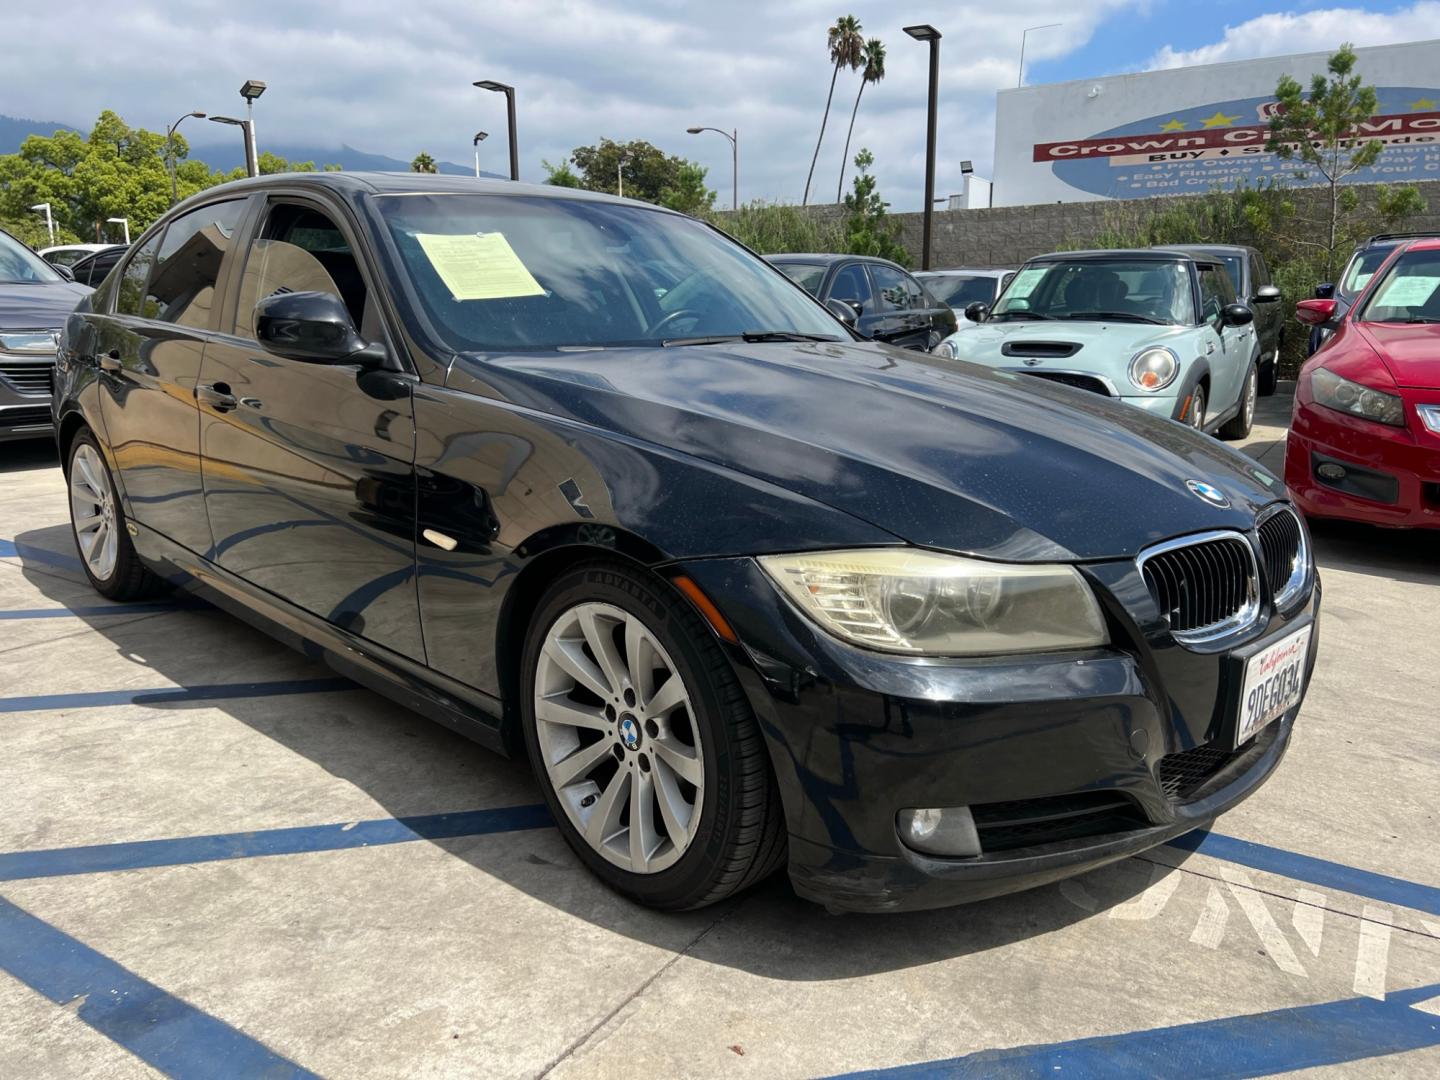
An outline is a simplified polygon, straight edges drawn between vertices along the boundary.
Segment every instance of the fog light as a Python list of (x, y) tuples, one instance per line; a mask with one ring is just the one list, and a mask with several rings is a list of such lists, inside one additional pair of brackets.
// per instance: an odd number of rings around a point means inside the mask
[(897, 824), (902, 841), (910, 848), (928, 854), (943, 856), (978, 856), (982, 851), (971, 811), (968, 806), (944, 808), (910, 808), (901, 810), (897, 815)]
[(1345, 467), (1333, 462), (1326, 462), (1319, 465), (1316, 469), (1317, 474), (1321, 479), (1333, 482), (1343, 481), (1346, 475)]

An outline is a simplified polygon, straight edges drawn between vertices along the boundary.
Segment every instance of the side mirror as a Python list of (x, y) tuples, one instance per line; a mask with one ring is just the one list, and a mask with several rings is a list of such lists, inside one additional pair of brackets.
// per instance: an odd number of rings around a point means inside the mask
[(1281, 300), (1281, 293), (1278, 287), (1272, 284), (1259, 287), (1256, 291), (1253, 297), (1253, 302), (1260, 303), (1272, 303)]
[(966, 306), (964, 313), (965, 318), (973, 322), (978, 323), (985, 321), (989, 313), (989, 306), (981, 301), (975, 301)]
[(1336, 287), (1334, 283), (1327, 282), (1316, 285), (1314, 295), (1316, 299), (1329, 299), (1335, 296)]
[(58, 264), (50, 264), (52, 269), (56, 271), (65, 281), (75, 282), (75, 275), (68, 265)]
[(1235, 303), (1224, 306), (1221, 313), (1221, 320), (1223, 325), (1239, 327), (1252, 323), (1255, 315), (1252, 310), (1244, 304)]
[(1303, 300), (1298, 303), (1296, 309), (1296, 317), (1299, 322), (1311, 326), (1323, 326), (1329, 323), (1335, 318), (1337, 303), (1333, 298)]
[(858, 319), (862, 311), (862, 305), (857, 301), (832, 298), (825, 302), (828, 310), (838, 319), (847, 326), (853, 328), (857, 325)]
[(288, 359), (316, 363), (361, 363), (369, 366), (379, 358), (359, 334), (343, 301), (332, 293), (307, 291), (272, 295), (261, 300), (255, 307), (255, 323), (258, 341), (268, 351)]

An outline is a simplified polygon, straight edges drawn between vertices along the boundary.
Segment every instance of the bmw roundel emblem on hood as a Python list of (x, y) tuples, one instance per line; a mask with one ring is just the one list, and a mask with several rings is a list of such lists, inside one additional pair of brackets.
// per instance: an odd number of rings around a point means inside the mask
[(1221, 508), (1229, 508), (1231, 504), (1228, 498), (1216, 487), (1210, 484), (1192, 479), (1186, 481), (1187, 488), (1196, 495), (1214, 506)]

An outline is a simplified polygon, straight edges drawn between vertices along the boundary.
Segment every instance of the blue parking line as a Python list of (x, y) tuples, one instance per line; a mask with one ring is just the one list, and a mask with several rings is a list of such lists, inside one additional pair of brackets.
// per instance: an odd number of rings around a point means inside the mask
[(205, 1079), (223, 1077), (310, 1078), (316, 1076), (251, 1037), (156, 986), (74, 938), (0, 897), (0, 968), (61, 1007), (79, 1001), (73, 1013), (84, 1023), (169, 1077)]
[(22, 562), (53, 566), (78, 571), (82, 569), (78, 556), (55, 552), (28, 544), (0, 539), (0, 558), (19, 558)]
[(1440, 993), (1440, 983), (1389, 994), (1383, 1002), (1363, 997), (1161, 1028), (1049, 1044), (979, 1052), (952, 1059), (844, 1074), (843, 1080), (908, 1080), (979, 1077), (1002, 1080), (1062, 1076), (1070, 1080), (1117, 1077), (1144, 1080), (1157, 1076), (1202, 1076), (1208, 1078), (1242, 1078), (1357, 1061), (1440, 1045), (1440, 1018), (1410, 1007)]
[(151, 602), (67, 607), (63, 606), (41, 608), (0, 610), (0, 621), (72, 617), (86, 618), (96, 616), (144, 614), (203, 609), (206, 605), (181, 602)]
[(258, 697), (284, 696), (360, 689), (355, 683), (342, 677), (330, 677), (264, 682), (202, 685), (125, 690), (81, 692), (0, 698), (0, 713), (8, 713), (128, 705), (151, 705)]
[(446, 839), (551, 827), (553, 821), (545, 806), (537, 804), (397, 818), (372, 819), (353, 823), (341, 823), (0, 854), (0, 881), (55, 877), (267, 856), (352, 849), (414, 841)]
[(1440, 916), (1440, 888), (1356, 868), (1330, 861), (1211, 832), (1196, 831), (1169, 841), (1168, 846), (1199, 853), (1285, 877)]

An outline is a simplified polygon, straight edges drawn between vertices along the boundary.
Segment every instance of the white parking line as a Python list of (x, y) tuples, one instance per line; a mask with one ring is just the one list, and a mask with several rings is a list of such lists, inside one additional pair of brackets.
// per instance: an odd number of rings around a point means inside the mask
[(1375, 907), (1366, 904), (1358, 943), (1353, 987), (1357, 993), (1376, 999), (1384, 999), (1385, 995), (1389, 948), (1392, 931), (1392, 914), (1389, 909)]
[(1319, 957), (1323, 938), (1324, 922), (1328, 900), (1325, 894), (1302, 888), (1297, 891), (1297, 900), (1292, 917), (1292, 922), (1298, 934), (1313, 956)]
[(1203, 909), (1190, 938), (1191, 942), (1213, 950), (1217, 948), (1223, 940), (1229, 915), (1229, 909), (1223, 895), (1214, 883), (1210, 883)]
[(1277, 925), (1248, 874), (1242, 871), (1222, 866), (1221, 873), (1234, 897), (1259, 938), (1266, 953), (1281, 970), (1293, 975), (1309, 977)]

